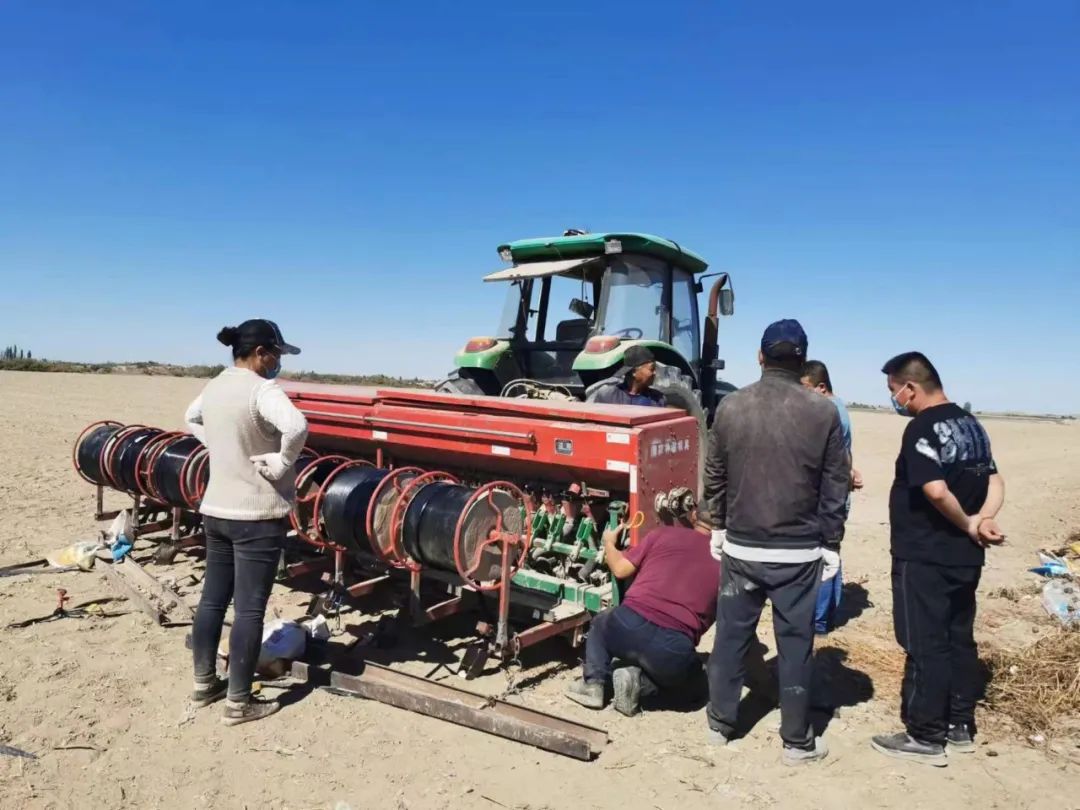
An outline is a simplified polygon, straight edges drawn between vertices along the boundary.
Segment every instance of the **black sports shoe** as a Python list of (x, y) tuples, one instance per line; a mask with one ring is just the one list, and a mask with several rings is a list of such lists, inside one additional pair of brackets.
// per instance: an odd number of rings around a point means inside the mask
[(920, 741), (913, 738), (904, 731), (896, 734), (873, 736), (871, 743), (873, 748), (883, 754), (897, 758), (910, 760), (938, 767), (944, 767), (948, 765), (944, 745)]
[(192, 703), (195, 708), (202, 708), (226, 697), (228, 688), (228, 681), (215, 676), (211, 681), (204, 683), (198, 683), (192, 694)]
[(232, 726), (265, 718), (278, 712), (282, 706), (275, 700), (266, 700), (255, 698), (250, 698), (245, 702), (235, 702), (231, 700), (226, 700), (224, 712), (222, 718), (222, 723), (227, 726)]
[(946, 740), (947, 753), (973, 753), (975, 749), (974, 736), (969, 725), (964, 723), (961, 723), (950, 726)]

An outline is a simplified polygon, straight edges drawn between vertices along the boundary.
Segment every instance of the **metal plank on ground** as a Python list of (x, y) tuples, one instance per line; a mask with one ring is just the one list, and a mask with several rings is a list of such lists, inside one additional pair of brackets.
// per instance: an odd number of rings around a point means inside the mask
[(479, 694), (365, 662), (363, 671), (357, 676), (333, 671), (329, 689), (332, 693), (371, 699), (582, 760), (588, 761), (598, 754), (608, 742), (608, 735), (605, 731)]

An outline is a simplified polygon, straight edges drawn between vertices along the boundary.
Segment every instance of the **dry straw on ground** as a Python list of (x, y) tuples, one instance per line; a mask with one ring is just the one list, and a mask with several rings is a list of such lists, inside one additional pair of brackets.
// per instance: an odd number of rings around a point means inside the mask
[(990, 674), (985, 703), (991, 711), (1007, 716), (1025, 733), (1050, 736), (1075, 721), (1080, 714), (1080, 631), (1059, 629), (1045, 636), (1033, 644), (1019, 651), (992, 651), (985, 659)]

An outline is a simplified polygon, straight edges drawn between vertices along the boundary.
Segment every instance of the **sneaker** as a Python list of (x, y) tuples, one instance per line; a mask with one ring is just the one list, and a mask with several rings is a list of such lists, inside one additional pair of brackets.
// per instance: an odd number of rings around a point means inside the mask
[(828, 756), (829, 750), (825, 740), (815, 737), (813, 749), (806, 749), (784, 745), (782, 756), (783, 763), (788, 766), (796, 766), (808, 764), (822, 760)]
[(974, 753), (975, 749), (974, 736), (968, 724), (961, 723), (959, 724), (951, 725), (947, 734), (946, 747), (948, 754), (957, 753)]
[(196, 684), (196, 688), (193, 690), (191, 702), (195, 708), (202, 708), (210, 705), (226, 697), (228, 686), (228, 680), (216, 677), (211, 682), (204, 684)]
[(245, 702), (226, 701), (222, 723), (227, 726), (232, 726), (265, 718), (279, 711), (282, 706), (275, 700), (265, 700), (252, 698)]
[(938, 767), (944, 767), (948, 765), (944, 745), (920, 741), (913, 738), (904, 731), (896, 734), (873, 736), (871, 743), (873, 748), (882, 754), (902, 759), (906, 759)]
[(603, 683), (588, 682), (583, 679), (577, 679), (566, 691), (566, 696), (573, 701), (587, 708), (594, 709), (602, 709), (604, 705), (604, 687)]
[(613, 704), (616, 711), (628, 717), (632, 716), (638, 713), (640, 709), (640, 700), (642, 692), (642, 672), (640, 668), (635, 666), (627, 666), (615, 670), (612, 675), (613, 685)]

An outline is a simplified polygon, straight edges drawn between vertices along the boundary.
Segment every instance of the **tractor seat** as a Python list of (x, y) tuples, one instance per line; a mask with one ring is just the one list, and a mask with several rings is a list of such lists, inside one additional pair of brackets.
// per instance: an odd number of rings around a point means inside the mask
[(555, 338), (556, 342), (572, 343), (582, 345), (587, 341), (591, 328), (591, 322), (585, 318), (578, 318), (559, 322), (556, 327), (556, 333)]

